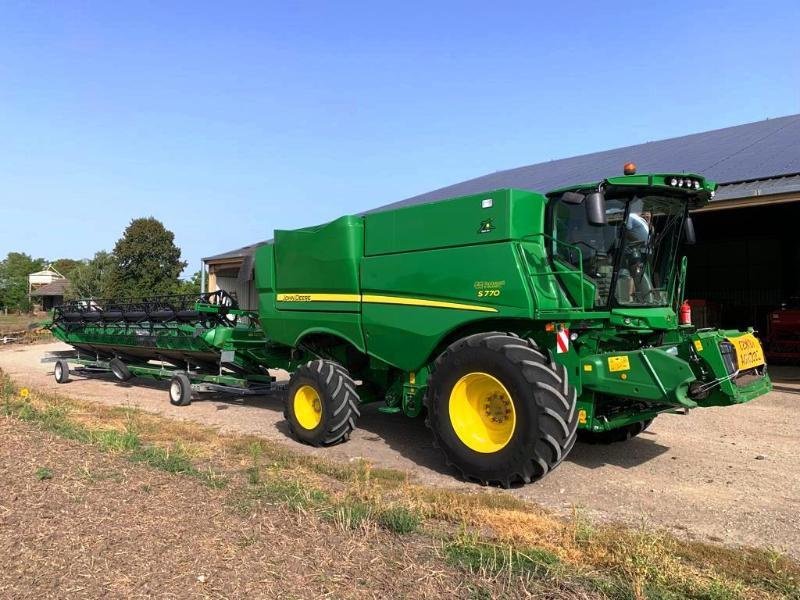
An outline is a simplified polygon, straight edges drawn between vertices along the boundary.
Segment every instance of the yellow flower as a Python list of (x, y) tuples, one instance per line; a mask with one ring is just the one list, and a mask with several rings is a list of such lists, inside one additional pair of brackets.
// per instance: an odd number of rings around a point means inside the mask
[(27, 397), (31, 394), (30, 393), (28, 388), (22, 388), (19, 393), (21, 398), (29, 398)]

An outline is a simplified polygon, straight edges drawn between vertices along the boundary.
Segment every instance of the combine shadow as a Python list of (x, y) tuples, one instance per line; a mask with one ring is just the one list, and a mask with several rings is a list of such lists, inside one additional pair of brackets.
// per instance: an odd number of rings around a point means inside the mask
[[(363, 408), (361, 417), (358, 422), (358, 428), (366, 433), (365, 439), (372, 441), (383, 441), (395, 452), (414, 463), (441, 474), (452, 475), (457, 471), (446, 465), (441, 451), (433, 446), (433, 439), (430, 430), (424, 425), (424, 418), (410, 419), (400, 414), (388, 416), (377, 411), (378, 405), (368, 405)], [(606, 465), (613, 465), (628, 469), (645, 463), (669, 451), (669, 447), (662, 445), (647, 437), (655, 435), (649, 432), (644, 433), (628, 441), (609, 445), (595, 445), (578, 442), (565, 460), (586, 468), (596, 469)]]
[(578, 442), (565, 460), (583, 467), (593, 469), (600, 468), (607, 465), (611, 465), (627, 469), (636, 467), (649, 461), (669, 451), (669, 447), (660, 444), (651, 439), (653, 433), (646, 431), (627, 441), (605, 445), (593, 444)]
[[(399, 455), (417, 465), (443, 475), (458, 476), (458, 471), (446, 465), (441, 450), (434, 447), (432, 432), (425, 426), (424, 417), (412, 419), (400, 414), (392, 415), (379, 412), (380, 403), (371, 403), (361, 407), (361, 415), (356, 426), (366, 442), (382, 442)], [(594, 445), (578, 442), (565, 460), (593, 470), (609, 464), (629, 469), (649, 461), (670, 450), (649, 438), (653, 433), (646, 431), (629, 441), (608, 445)], [(283, 393), (278, 391), (269, 394), (254, 396), (239, 396), (228, 394), (215, 394), (203, 393), (193, 399), (193, 404), (208, 402), (216, 404), (218, 410), (224, 410), (230, 407), (256, 407), (283, 415)], [(163, 391), (165, 403), (169, 382), (135, 378), (128, 382), (117, 381), (111, 373), (102, 373), (87, 377), (78, 376), (70, 381), (87, 378), (104, 380), (126, 389), (139, 387)], [(287, 422), (281, 418), (274, 425), (275, 430), (291, 439)]]

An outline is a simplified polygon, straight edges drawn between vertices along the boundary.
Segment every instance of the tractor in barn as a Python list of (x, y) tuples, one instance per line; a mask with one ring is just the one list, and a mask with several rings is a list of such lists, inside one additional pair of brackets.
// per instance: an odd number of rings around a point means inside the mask
[[(772, 389), (761, 346), (753, 331), (699, 329), (682, 319), (687, 262), (680, 249), (695, 238), (690, 211), (709, 202), (717, 185), (701, 176), (688, 174), (639, 174), (628, 164), (625, 175), (542, 193), (509, 189), (344, 217), (319, 226), (275, 233), (273, 242), (260, 246), (253, 257), (259, 309), (245, 312), (223, 291), (191, 298), (71, 302), (55, 310), (52, 332), (75, 348), (72, 354), (53, 357), (57, 381), (67, 381), (71, 362), (81, 374), (110, 371), (118, 377), (170, 378), (169, 396), (172, 404), (189, 405), (194, 393), (223, 392), (260, 394), (279, 388), (285, 399), (285, 416), (296, 439), (323, 447), (349, 439), (365, 402), (382, 402), (381, 413), (423, 417), (444, 457), (465, 479), (504, 487), (538, 480), (553, 469), (568, 455), (578, 437), (595, 444), (626, 440), (642, 432), (658, 415), (746, 402)], [(267, 369), (283, 368), (292, 373), (287, 385), (278, 384)]]

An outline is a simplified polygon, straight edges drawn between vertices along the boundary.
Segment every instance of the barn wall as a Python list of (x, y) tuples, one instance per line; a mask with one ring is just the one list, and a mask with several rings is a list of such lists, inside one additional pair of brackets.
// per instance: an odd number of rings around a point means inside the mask
[(237, 299), (240, 307), (245, 310), (258, 310), (258, 299), (254, 281), (240, 281), (238, 277), (223, 277), (218, 275), (216, 279), (216, 286), (210, 290), (222, 289), (230, 293), (235, 293)]

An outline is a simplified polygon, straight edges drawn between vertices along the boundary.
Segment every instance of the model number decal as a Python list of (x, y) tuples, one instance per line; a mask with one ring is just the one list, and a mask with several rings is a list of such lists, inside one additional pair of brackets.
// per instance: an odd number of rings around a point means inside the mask
[(608, 367), (610, 372), (625, 371), (630, 370), (630, 365), (629, 358), (626, 354), (622, 356), (612, 356), (608, 357)]
[(498, 288), (493, 290), (478, 290), (477, 295), (478, 298), (489, 297), (495, 297), (500, 296), (501, 292)]

